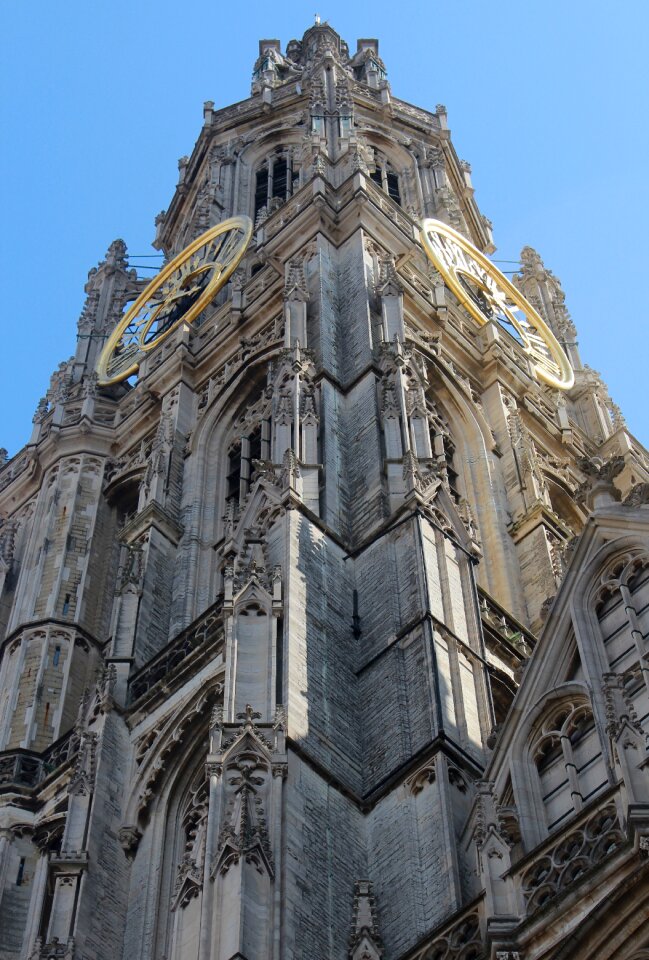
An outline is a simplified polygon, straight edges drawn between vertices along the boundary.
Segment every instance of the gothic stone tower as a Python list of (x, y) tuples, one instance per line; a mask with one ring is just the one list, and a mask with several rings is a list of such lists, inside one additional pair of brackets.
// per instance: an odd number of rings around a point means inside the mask
[(261, 41), (249, 99), (220, 110), (206, 102), (203, 126), (168, 210), (157, 218), (156, 246), (170, 259), (212, 225), (239, 214), (254, 220), (253, 239), (228, 284), (192, 325), (182, 324), (145, 357), (131, 382), (100, 388), (95, 371), (98, 353), (126, 306), (143, 288), (119, 240), (89, 277), (76, 355), (58, 368), (36, 412), (31, 440), (0, 469), (0, 952), (1, 960), (481, 960), (628, 960), (648, 957), (649, 784), (647, 767), (649, 588), (649, 456), (627, 430), (599, 375), (582, 364), (559, 282), (530, 247), (524, 248), (516, 284), (563, 346), (575, 371), (574, 387), (564, 392), (543, 384), (518, 340), (494, 319), (479, 327), (426, 258), (417, 226), (427, 216), (449, 224), (486, 254), (493, 251), (490, 226), (474, 200), (469, 168), (454, 152), (443, 106), (430, 113), (393, 98), (376, 40), (361, 39), (354, 55), (330, 26), (317, 24), (282, 51), (277, 40)]

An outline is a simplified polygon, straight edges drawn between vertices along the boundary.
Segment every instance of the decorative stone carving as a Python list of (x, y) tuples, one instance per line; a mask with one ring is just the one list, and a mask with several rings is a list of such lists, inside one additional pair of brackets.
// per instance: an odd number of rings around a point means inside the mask
[(40, 937), (36, 939), (33, 951), (30, 956), (30, 960), (75, 960), (75, 941), (73, 937), (68, 938), (64, 943), (56, 936), (50, 941), (44, 943)]
[(306, 257), (303, 255), (291, 258), (286, 265), (286, 278), (284, 292), (284, 300), (292, 300), (306, 301), (309, 299), (307, 285), (305, 269)]
[(591, 509), (620, 498), (620, 494), (613, 481), (623, 470), (626, 462), (622, 456), (614, 456), (605, 461), (597, 457), (588, 457), (578, 460), (579, 469), (587, 476), (585, 480), (576, 492), (576, 499), (585, 501)]
[(128, 860), (134, 859), (142, 836), (142, 832), (136, 825), (124, 825), (118, 832), (118, 839)]
[(495, 795), (493, 782), (486, 780), (477, 781), (478, 798), (476, 806), (475, 837), (478, 849), (484, 848), (490, 834), (497, 838), (498, 844), (504, 841), (507, 847), (512, 847), (520, 838), (520, 831), (517, 812), (513, 806), (505, 807), (499, 804)]
[(379, 276), (377, 288), (377, 292), (381, 297), (392, 296), (399, 296), (403, 291), (403, 286), (398, 275), (395, 264), (395, 258), (387, 253), (379, 259)]
[(628, 742), (628, 746), (636, 747), (639, 735), (643, 743), (645, 736), (642, 726), (639, 722), (634, 707), (626, 692), (624, 675), (606, 672), (603, 676), (603, 683), (602, 687), (605, 697), (607, 726), (606, 730), (610, 737), (617, 740), (621, 735), (625, 726), (629, 727), (634, 733), (632, 742)]
[(204, 864), (206, 853), (206, 839), (208, 808), (208, 786), (202, 768), (194, 778), (184, 799), (179, 816), (184, 845), (183, 852), (177, 868), (175, 885), (170, 908), (175, 910), (185, 907), (193, 899), (199, 896), (203, 885)]
[(424, 790), (426, 785), (434, 783), (436, 779), (436, 769), (435, 760), (433, 759), (420, 768), (405, 781), (405, 785), (410, 791), (415, 796)]
[(461, 960), (465, 957), (470, 957), (474, 960), (487, 960), (487, 953), (484, 947), (480, 931), (480, 918), (477, 912), (471, 912), (458, 920), (442, 933), (438, 935), (419, 952), (415, 955), (415, 960)]
[(539, 254), (531, 246), (525, 246), (521, 252), (521, 271), (513, 276), (513, 281), (561, 341), (574, 340), (577, 334), (576, 329), (565, 306), (565, 295), (558, 280), (549, 269), (545, 267)]
[(98, 738), (98, 733), (79, 730), (79, 747), (72, 776), (68, 786), (68, 792), (72, 794), (87, 795), (93, 791), (96, 768), (96, 749)]
[(350, 938), (349, 955), (350, 960), (380, 960), (383, 955), (383, 948), (381, 938), (379, 937), (376, 913), (375, 898), (372, 891), (373, 884), (367, 880), (359, 880), (355, 883), (353, 907), (354, 911), (352, 926), (352, 933)]
[(262, 715), (247, 704), (245, 711), (238, 714), (235, 723), (218, 726), (213, 734), (214, 752), (208, 762), (217, 764), (221, 771), (218, 775), (222, 786), (225, 806), (221, 820), (219, 836), (211, 867), (211, 876), (226, 875), (233, 865), (243, 862), (259, 873), (274, 877), (274, 863), (270, 830), (267, 818), (268, 805), (274, 782), (279, 778), (280, 785), (285, 776), (286, 760), (283, 750), (284, 736), (281, 723), (258, 725)]
[(149, 735), (143, 744), (140, 764), (141, 768), (140, 781), (137, 787), (135, 810), (137, 817), (142, 817), (150, 804), (166, 766), (167, 758), (179, 748), (185, 731), (205, 710), (213, 695), (213, 691), (205, 691), (194, 701), (189, 709), (185, 709), (180, 718), (173, 716), (166, 718), (159, 732), (154, 736)]
[(618, 822), (615, 804), (609, 804), (587, 819), (583, 825), (561, 836), (555, 844), (533, 862), (521, 875), (522, 890), (528, 912), (532, 914), (553, 899), (568, 890), (572, 891), (579, 879), (604, 859), (612, 855), (625, 841)]
[(649, 503), (649, 483), (639, 483), (634, 486), (626, 496), (623, 501), (624, 505), (631, 507), (643, 506)]

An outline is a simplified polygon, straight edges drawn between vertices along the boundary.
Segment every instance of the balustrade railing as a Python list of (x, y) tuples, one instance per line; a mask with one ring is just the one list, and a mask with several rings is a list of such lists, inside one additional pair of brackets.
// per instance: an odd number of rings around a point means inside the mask
[(155, 657), (132, 676), (129, 682), (129, 702), (132, 703), (139, 699), (160, 682), (167, 679), (192, 655), (196, 656), (202, 650), (210, 647), (223, 638), (223, 621), (220, 601), (210, 608), (196, 621), (176, 637)]
[(17, 749), (0, 753), (0, 790), (15, 788), (26, 789), (33, 789), (76, 756), (80, 743), (78, 734), (72, 729), (42, 753), (23, 749)]
[(489, 628), (508, 643), (514, 647), (518, 653), (525, 657), (529, 657), (537, 642), (536, 637), (486, 593), (479, 587), (479, 601), (481, 617), (485, 626)]
[(550, 838), (538, 851), (515, 866), (512, 872), (525, 900), (526, 912), (529, 916), (550, 901), (568, 893), (580, 880), (593, 871), (605, 860), (626, 844), (626, 839), (619, 820), (617, 808), (614, 799), (609, 796), (604, 798), (600, 806), (581, 817), (571, 829), (565, 830), (553, 842)]

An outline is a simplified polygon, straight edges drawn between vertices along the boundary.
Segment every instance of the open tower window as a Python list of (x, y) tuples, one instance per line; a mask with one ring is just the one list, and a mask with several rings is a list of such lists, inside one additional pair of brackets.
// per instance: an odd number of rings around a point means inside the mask
[(392, 200), (401, 206), (401, 198), (398, 174), (393, 169), (387, 160), (377, 154), (375, 160), (374, 167), (370, 171), (370, 177), (377, 186), (390, 196)]
[(255, 181), (254, 210), (254, 221), (263, 211), (270, 213), (289, 198), (297, 188), (299, 177), (298, 171), (294, 167), (292, 159), (289, 153), (280, 153), (266, 159), (256, 172)]
[(233, 501), (237, 507), (249, 492), (254, 470), (254, 461), (263, 459), (262, 428), (261, 422), (245, 435), (238, 437), (231, 445), (228, 452), (228, 471), (226, 477), (226, 503)]

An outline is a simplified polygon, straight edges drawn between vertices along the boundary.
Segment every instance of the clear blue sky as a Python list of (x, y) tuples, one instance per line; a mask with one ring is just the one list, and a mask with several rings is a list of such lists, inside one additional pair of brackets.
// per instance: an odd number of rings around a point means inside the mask
[(177, 177), (177, 158), (190, 153), (202, 123), (202, 101), (210, 99), (219, 107), (247, 97), (259, 38), (299, 39), (319, 12), (354, 48), (357, 37), (377, 36), (395, 96), (429, 109), (444, 102), (457, 152), (472, 164), (477, 202), (493, 223), (498, 258), (516, 260), (523, 245), (532, 244), (563, 283), (585, 361), (602, 373), (638, 438), (649, 444), (647, 349), (645, 345), (649, 194), (646, 171), (649, 136), (647, 119), (649, 2), (626, 0), (614, 5), (582, 0), (531, 2), (375, 2), (366, 6), (333, 0), (323, 7), (289, 0), (285, 3), (147, 0), (4, 1), (1, 5), (1, 230), (3, 373), (0, 383), (0, 444), (14, 454), (29, 437), (32, 414), (57, 364), (72, 354), (87, 272), (101, 258), (112, 240), (122, 236), (132, 254), (153, 254), (154, 216), (169, 204)]

